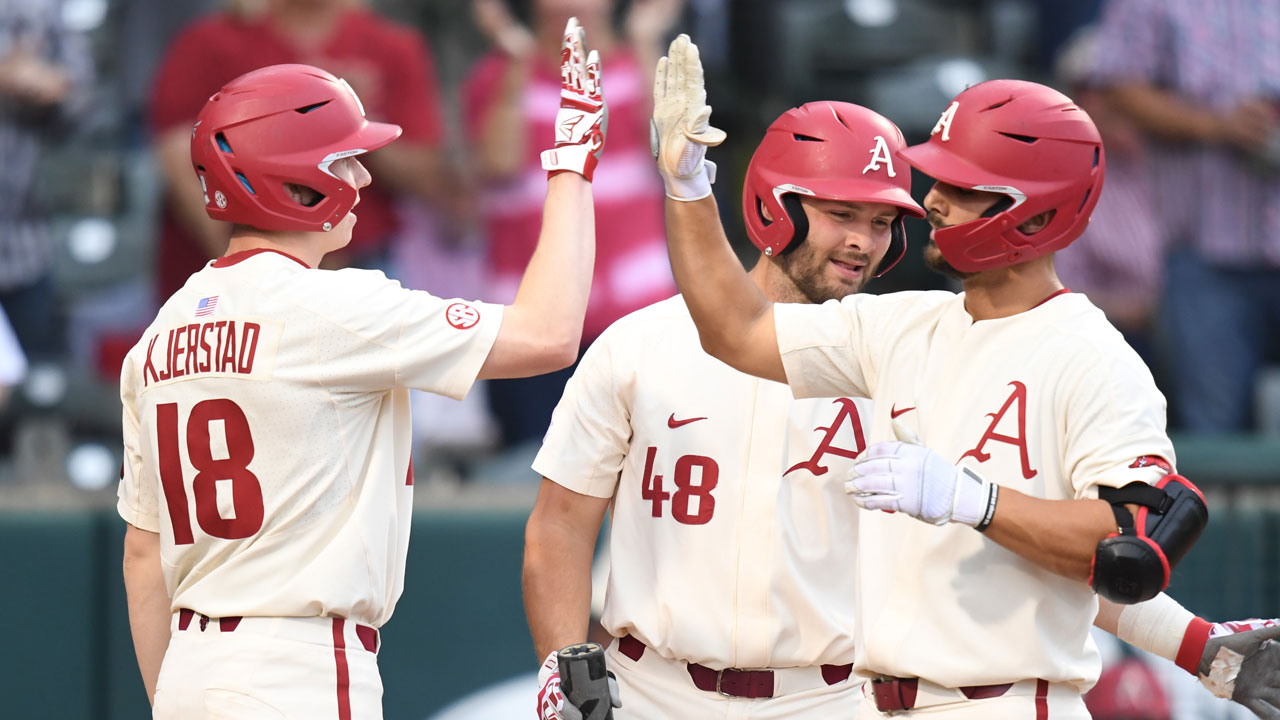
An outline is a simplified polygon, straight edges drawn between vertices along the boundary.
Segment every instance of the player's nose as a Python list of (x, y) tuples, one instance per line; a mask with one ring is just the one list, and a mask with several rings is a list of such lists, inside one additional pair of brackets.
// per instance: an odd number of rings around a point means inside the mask
[(352, 157), (355, 186), (359, 189), (366, 187), (371, 183), (371, 175), (365, 167), (360, 161)]
[(922, 205), (930, 215), (936, 214), (945, 216), (948, 208), (944, 194), (939, 189), (939, 183), (934, 183), (924, 198)]

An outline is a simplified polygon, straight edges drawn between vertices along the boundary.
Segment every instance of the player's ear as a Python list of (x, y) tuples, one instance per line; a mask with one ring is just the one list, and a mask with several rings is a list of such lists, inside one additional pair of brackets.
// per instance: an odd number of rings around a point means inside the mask
[(1029, 219), (1019, 226), (1019, 230), (1025, 234), (1029, 235), (1037, 233), (1044, 229), (1052, 220), (1057, 210), (1051, 209), (1037, 215)]

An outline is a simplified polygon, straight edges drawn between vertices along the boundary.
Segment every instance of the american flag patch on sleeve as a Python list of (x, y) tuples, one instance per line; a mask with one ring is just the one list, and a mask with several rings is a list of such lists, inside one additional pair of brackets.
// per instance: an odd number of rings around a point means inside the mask
[(213, 314), (216, 309), (218, 301), (218, 295), (202, 298), (196, 306), (195, 317), (207, 316)]

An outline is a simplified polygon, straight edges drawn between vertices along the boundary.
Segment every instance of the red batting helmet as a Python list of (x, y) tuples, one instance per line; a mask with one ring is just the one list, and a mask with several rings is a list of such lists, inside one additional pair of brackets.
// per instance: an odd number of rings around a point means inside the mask
[[(1032, 82), (1005, 79), (982, 82), (960, 93), (942, 115), (927, 141), (899, 152), (906, 162), (933, 178), (957, 187), (1000, 193), (1008, 197), (981, 219), (935, 230), (933, 238), (946, 261), (958, 271), (973, 272), (1020, 263), (1062, 249), (1083, 232), (1100, 194), (1106, 167), (1101, 138), (1091, 118), (1068, 97), (1051, 88)], [(1056, 213), (1042, 230), (1029, 236), (1018, 229), (1027, 220), (1051, 209)]]
[[(785, 112), (769, 128), (748, 165), (743, 194), (744, 218), (750, 240), (767, 255), (773, 256), (799, 244), (807, 234), (808, 224), (797, 195), (805, 195), (828, 200), (892, 204), (911, 216), (924, 217), (924, 211), (910, 196), (910, 173), (907, 167), (896, 168), (893, 159), (906, 145), (900, 130), (889, 120), (865, 107), (843, 102), (823, 101), (809, 103)], [(899, 249), (889, 263), (882, 263), (881, 275), (905, 255), (905, 236), (901, 214), (893, 224), (893, 238)], [(765, 208), (772, 220), (765, 219)]]
[[(328, 231), (345, 217), (357, 200), (357, 189), (330, 172), (330, 165), (336, 160), (374, 150), (391, 142), (402, 133), (398, 125), (368, 122), (358, 97), (346, 82), (321, 69), (299, 63), (265, 67), (237, 77), (212, 96), (198, 115), (191, 139), (192, 161), (204, 189), (207, 214), (212, 218), (266, 230), (287, 231)], [(289, 197), (285, 184), (305, 185), (324, 197), (307, 207)]]

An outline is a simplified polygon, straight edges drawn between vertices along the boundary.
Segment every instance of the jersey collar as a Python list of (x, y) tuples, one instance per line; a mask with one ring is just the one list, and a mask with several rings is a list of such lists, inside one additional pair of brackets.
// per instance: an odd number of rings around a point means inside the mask
[(212, 262), (212, 266), (218, 268), (223, 268), (235, 265), (255, 255), (263, 253), (275, 253), (292, 260), (306, 268), (310, 269), (310, 266), (303, 261), (294, 256), (279, 250), (267, 248), (253, 248), (217, 258)]

